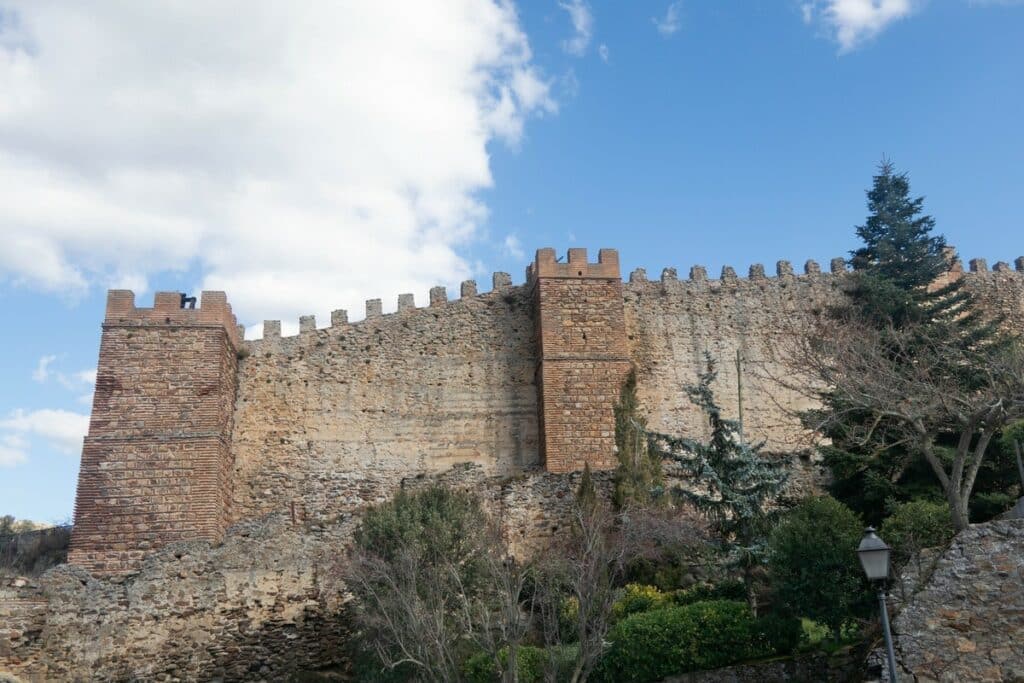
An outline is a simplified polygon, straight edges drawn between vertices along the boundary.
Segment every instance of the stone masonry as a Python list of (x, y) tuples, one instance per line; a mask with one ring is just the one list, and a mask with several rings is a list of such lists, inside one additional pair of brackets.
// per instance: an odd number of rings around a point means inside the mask
[[(282, 337), (280, 321), (266, 321), (262, 339), (243, 341), (223, 292), (205, 292), (197, 310), (181, 309), (178, 293), (157, 293), (154, 308), (135, 308), (132, 292), (112, 290), (103, 327), (94, 410), (83, 454), (70, 561), (100, 575), (131, 571), (147, 553), (167, 542), (197, 538), (217, 541), (229, 524), (280, 511), (310, 520), (329, 519), (390, 496), (403, 479), (470, 461), (493, 474), (512, 475), (540, 466), (553, 473), (615, 466), (613, 406), (628, 371), (636, 371), (639, 398), (650, 425), (659, 431), (702, 436), (708, 427), (684, 391), (702, 369), (706, 350), (718, 360), (717, 398), (727, 414), (739, 417), (741, 384), (744, 430), (774, 453), (811, 453), (809, 437), (794, 414), (807, 399), (787, 392), (774, 380), (786, 371), (781, 354), (783, 338), (842, 298), (847, 267), (835, 258), (827, 272), (810, 260), (799, 275), (787, 261), (778, 262), (772, 278), (756, 263), (742, 279), (728, 266), (717, 280), (695, 265), (685, 280), (669, 267), (654, 281), (639, 269), (622, 282), (617, 251), (603, 248), (592, 263), (584, 249), (571, 249), (563, 262), (552, 249), (540, 249), (521, 286), (497, 272), (490, 292), (480, 293), (474, 281), (463, 282), (459, 298), (450, 300), (443, 286), (432, 289), (428, 306), (417, 307), (411, 294), (401, 295), (397, 313), (383, 314), (380, 299), (368, 300), (364, 320), (349, 323), (348, 311), (334, 311), (328, 327), (319, 328), (313, 316), (302, 316), (297, 336)], [(949, 278), (964, 278), (986, 306), (1017, 322), (1024, 311), (1024, 259), (988, 267), (982, 259), (973, 259), (967, 272), (953, 258)], [(811, 456), (795, 460), (794, 486), (813, 489), (817, 468)]]
[[(791, 460), (796, 489), (815, 489), (817, 468), (795, 411), (807, 407), (774, 380), (785, 372), (784, 339), (844, 297), (845, 263), (835, 258), (828, 273), (810, 261), (799, 275), (783, 260), (770, 278), (758, 263), (742, 279), (728, 266), (717, 280), (695, 265), (684, 280), (670, 267), (652, 281), (639, 269), (622, 282), (617, 252), (604, 248), (592, 263), (583, 249), (571, 249), (564, 263), (543, 248), (520, 286), (498, 272), (488, 293), (467, 280), (452, 301), (443, 287), (432, 288), (427, 306), (417, 307), (412, 295), (401, 295), (397, 313), (383, 314), (380, 298), (368, 300), (365, 319), (350, 323), (347, 311), (335, 311), (327, 328), (303, 315), (296, 336), (282, 337), (280, 321), (266, 321), (262, 339), (244, 341), (223, 292), (204, 292), (198, 309), (182, 309), (179, 293), (158, 293), (153, 308), (137, 308), (131, 291), (110, 291), (103, 329), (93, 414), (83, 450), (70, 561), (36, 581), (14, 579), (0, 585), (0, 670), (31, 680), (280, 680), (306, 669), (343, 664), (346, 633), (341, 600), (328, 580), (360, 508), (436, 478), (477, 491), (503, 521), (515, 552), (528, 552), (564, 531), (579, 469), (589, 464), (601, 486), (608, 486), (615, 461), (612, 406), (629, 371), (636, 372), (641, 409), (655, 430), (704, 437), (707, 423), (685, 394), (710, 352), (718, 361), (717, 398), (728, 416), (742, 416), (745, 434), (776, 454), (805, 453)], [(964, 593), (961, 604), (934, 618), (925, 594), (920, 620), (911, 609), (896, 623), (906, 667), (938, 681), (962, 664), (1014, 676), (1015, 645), (974, 637), (991, 625), (1018, 638), (1019, 615), (990, 610), (1019, 598), (1019, 527), (1011, 539), (994, 526), (970, 542), (988, 548), (979, 555), (965, 545), (952, 560), (948, 589), (1001, 577), (978, 588), (985, 605)], [(954, 259), (948, 278), (963, 278), (982, 304), (1016, 326), (1024, 313), (1024, 257), (1014, 266), (974, 259), (966, 271)], [(957, 661), (927, 659), (934, 650)]]

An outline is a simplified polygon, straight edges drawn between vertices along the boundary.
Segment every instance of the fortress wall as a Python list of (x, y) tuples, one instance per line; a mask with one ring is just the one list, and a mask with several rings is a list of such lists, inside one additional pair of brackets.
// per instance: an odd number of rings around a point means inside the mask
[(493, 473), (520, 470), (538, 463), (538, 435), (535, 334), (532, 306), (525, 286), (510, 287), (507, 275), (497, 273), (493, 292), (477, 296), (474, 283), (464, 283), (462, 299), (447, 302), (441, 290), (434, 289), (430, 308), (412, 308), (407, 294), (401, 298), (398, 313), (381, 316), (379, 301), (368, 302), (368, 319), (348, 325), (344, 312), (337, 312), (331, 328), (317, 330), (310, 319), (304, 317), (299, 336), (284, 338), (275, 335), (276, 323), (267, 324), (264, 339), (244, 343), (248, 355), (240, 361), (233, 441), (234, 471), (233, 519), (244, 519), (275, 510), (292, 509), (311, 517), (330, 515), (388, 496), (401, 479), (425, 472), (442, 470), (457, 462), (477, 462)]
[[(693, 268), (689, 280), (679, 280), (674, 269), (666, 269), (659, 281), (648, 281), (643, 270), (634, 272), (624, 287), (626, 329), (630, 353), (638, 373), (638, 394), (653, 430), (707, 437), (709, 429), (699, 410), (690, 403), (683, 387), (696, 382), (705, 365), (703, 354), (708, 350), (718, 363), (716, 398), (728, 417), (739, 416), (736, 356), (739, 350), (741, 361), (744, 430), (749, 439), (765, 441), (768, 452), (806, 451), (812, 444), (812, 435), (804, 431), (791, 411), (811, 407), (806, 398), (780, 386), (775, 379), (787, 376), (783, 359), (785, 335), (798, 332), (803, 321), (842, 301), (846, 271), (841, 259), (833, 259), (829, 273), (823, 273), (817, 263), (807, 262), (803, 274), (797, 275), (787, 261), (778, 262), (775, 277), (767, 277), (759, 263), (751, 267), (748, 278), (737, 278), (732, 268), (725, 268), (721, 279), (709, 280), (700, 265)], [(983, 259), (972, 259), (966, 272), (955, 261), (948, 279), (965, 279), (965, 284), (985, 309), (1003, 317), (1007, 326), (1020, 332), (1024, 324), (1024, 259), (1018, 258), (1013, 269), (1002, 261), (989, 271)]]
[(786, 375), (780, 356), (781, 337), (807, 316), (812, 316), (841, 299), (844, 269), (837, 263), (837, 273), (821, 273), (815, 264), (809, 262), (805, 275), (795, 275), (787, 262), (780, 262), (777, 277), (766, 277), (761, 265), (751, 267), (751, 277), (740, 279), (728, 268), (722, 279), (709, 281), (701, 268), (695, 267), (690, 280), (680, 281), (669, 268), (659, 281), (647, 281), (642, 273), (633, 273), (624, 290), (627, 336), (637, 370), (638, 394), (652, 429), (669, 433), (706, 437), (710, 430), (699, 409), (690, 402), (684, 388), (695, 383), (706, 365), (703, 353), (708, 350), (717, 363), (716, 398), (728, 418), (740, 415), (736, 358), (739, 351), (741, 362), (744, 432), (750, 440), (765, 441), (766, 450), (785, 453), (810, 447), (809, 436), (787, 410), (809, 406), (805, 398), (783, 389), (771, 378)]

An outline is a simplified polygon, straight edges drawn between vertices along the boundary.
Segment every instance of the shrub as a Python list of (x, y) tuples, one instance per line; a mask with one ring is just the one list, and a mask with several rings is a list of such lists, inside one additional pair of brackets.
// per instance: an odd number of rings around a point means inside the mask
[(654, 586), (635, 584), (626, 584), (623, 594), (612, 606), (612, 619), (616, 622), (630, 615), (668, 606), (672, 604), (672, 594), (664, 593)]
[(777, 598), (789, 612), (805, 616), (828, 626), (836, 641), (840, 639), (843, 624), (871, 604), (856, 552), (862, 533), (860, 521), (853, 512), (833, 498), (826, 496), (807, 500), (789, 512), (771, 534), (769, 544), (769, 565), (772, 583)]
[(771, 613), (758, 617), (756, 624), (757, 637), (765, 653), (779, 655), (792, 653), (800, 645), (804, 632), (803, 625), (800, 619), (787, 614)]
[(699, 584), (687, 589), (675, 590), (672, 595), (672, 601), (677, 605), (686, 605), (701, 601), (719, 600), (744, 601), (748, 598), (745, 584), (739, 580), (727, 580), (714, 584)]
[(882, 524), (880, 535), (893, 549), (897, 563), (903, 564), (922, 549), (944, 545), (951, 539), (954, 534), (948, 504), (922, 499), (918, 499), (897, 505), (892, 513)]
[(595, 673), (597, 680), (632, 682), (656, 681), (677, 673), (720, 667), (731, 663), (769, 654), (759, 624), (745, 603), (729, 601), (707, 601), (630, 615), (615, 626), (609, 635), (611, 646), (602, 659)]
[[(544, 672), (548, 659), (548, 654), (544, 649), (533, 646), (523, 645), (517, 649), (518, 682), (523, 683), (539, 683), (544, 680)], [(480, 652), (468, 658), (463, 665), (465, 676), (468, 683), (492, 683), (500, 680), (495, 668), (493, 659), (486, 653)], [(507, 666), (509, 649), (505, 648), (498, 653), (503, 666)]]
[(981, 492), (972, 497), (969, 504), (971, 519), (976, 523), (990, 520), (1008, 510), (1016, 502), (1017, 498), (1009, 493), (1001, 492)]

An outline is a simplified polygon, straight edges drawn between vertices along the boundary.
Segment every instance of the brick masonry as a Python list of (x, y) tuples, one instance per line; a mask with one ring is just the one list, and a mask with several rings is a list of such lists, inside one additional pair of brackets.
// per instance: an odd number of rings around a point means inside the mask
[(166, 543), (186, 539), (219, 540), (228, 524), (231, 483), (230, 443), (236, 387), (238, 327), (223, 292), (204, 292), (199, 309), (181, 309), (179, 293), (157, 293), (154, 308), (135, 308), (131, 291), (110, 291), (100, 348), (95, 396), (89, 430), (83, 448), (69, 561), (103, 575), (133, 570), (146, 553)]
[(617, 251), (601, 249), (597, 264), (588, 263), (586, 249), (570, 249), (567, 263), (557, 263), (553, 248), (537, 251), (536, 261), (527, 273), (528, 285), (533, 289), (537, 319), (538, 393), (540, 397), (541, 456), (549, 472), (576, 472), (588, 464), (596, 470), (615, 468), (613, 406), (631, 366), (626, 343), (621, 279)]

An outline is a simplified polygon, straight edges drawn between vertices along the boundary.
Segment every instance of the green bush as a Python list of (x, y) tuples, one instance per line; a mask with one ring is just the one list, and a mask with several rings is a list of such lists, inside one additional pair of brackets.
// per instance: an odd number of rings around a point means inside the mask
[(789, 613), (802, 615), (828, 626), (836, 641), (841, 638), (843, 624), (870, 606), (870, 598), (856, 553), (862, 534), (861, 522), (852, 511), (831, 497), (825, 496), (807, 500), (786, 514), (781, 522), (771, 533), (769, 543), (769, 566), (772, 584), (777, 599)]
[(747, 596), (742, 581), (730, 580), (715, 584), (699, 584), (687, 589), (682, 589), (666, 592), (661, 590), (656, 586), (632, 583), (626, 585), (621, 595), (612, 606), (612, 623), (618, 622), (631, 615), (664, 608), (684, 606), (698, 602), (717, 601), (745, 601)]
[(602, 681), (631, 682), (657, 681), (672, 674), (713, 668), (769, 654), (759, 624), (745, 603), (728, 601), (709, 601), (633, 614), (617, 624), (609, 634), (611, 646), (602, 658), (595, 672), (595, 678)]
[[(544, 680), (544, 671), (550, 664), (554, 665), (557, 680), (567, 679), (571, 673), (577, 650), (571, 646), (562, 646), (546, 649), (527, 645), (519, 646), (517, 654), (518, 679), (520, 683), (539, 683)], [(500, 680), (493, 661), (488, 654), (481, 652), (468, 658), (463, 666), (467, 683), (493, 683)], [(504, 649), (498, 654), (503, 666), (508, 664), (508, 650)]]
[(672, 593), (664, 593), (654, 586), (635, 584), (631, 583), (626, 585), (622, 596), (612, 605), (612, 621), (617, 622), (632, 614), (650, 611), (672, 605)]
[(978, 523), (988, 521), (1011, 508), (1017, 499), (1014, 495), (1003, 492), (984, 492), (973, 495), (969, 503), (970, 517), (973, 523)]
[(779, 613), (772, 613), (758, 617), (755, 625), (758, 641), (765, 654), (780, 655), (793, 653), (799, 646), (804, 636), (804, 630), (801, 620), (793, 616)]
[(946, 544), (954, 535), (948, 504), (921, 499), (911, 501), (895, 506), (893, 513), (883, 522), (879, 534), (893, 549), (897, 563), (902, 564), (923, 548), (930, 548)]
[(747, 597), (746, 588), (741, 580), (727, 580), (714, 584), (699, 584), (687, 589), (682, 589), (672, 592), (672, 599), (673, 603), (680, 606), (702, 601), (722, 600), (739, 601), (745, 601)]

